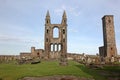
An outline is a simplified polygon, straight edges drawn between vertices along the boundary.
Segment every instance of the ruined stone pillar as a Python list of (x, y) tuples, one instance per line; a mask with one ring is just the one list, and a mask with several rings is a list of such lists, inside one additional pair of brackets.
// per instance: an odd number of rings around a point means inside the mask
[(55, 50), (55, 44), (53, 44), (53, 53)]
[(59, 45), (57, 43), (57, 51), (59, 51)]

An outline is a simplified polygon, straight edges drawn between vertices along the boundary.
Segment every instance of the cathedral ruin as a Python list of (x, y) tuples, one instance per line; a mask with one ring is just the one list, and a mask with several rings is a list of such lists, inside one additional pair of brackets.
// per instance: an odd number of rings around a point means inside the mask
[[(45, 42), (45, 46), (44, 44), (45, 48), (44, 47), (45, 51), (45, 55), (44, 53), (45, 57), (45, 58), (52, 59), (52, 58), (55, 59), (59, 59), (60, 57), (61, 61), (66, 62), (67, 54), (67, 18), (65, 10), (62, 17), (62, 21), (61, 24), (51, 24), (50, 15), (48, 10), (47, 13), (45, 21), (45, 36), (44, 40)], [(54, 37), (55, 32), (55, 29), (57, 29), (57, 34), (59, 35), (55, 36)], [(66, 64), (65, 62), (64, 64)]]
[[(61, 24), (52, 24), (51, 21), (49, 12), (48, 10), (46, 15), (45, 22), (45, 29), (44, 44), (44, 50), (42, 49), (35, 49), (35, 47), (31, 47), (31, 53), (20, 53), (21, 58), (22, 57), (26, 57), (28, 56), (36, 58), (37, 57), (45, 59), (55, 59), (59, 60), (61, 65), (67, 65), (67, 18), (65, 10), (62, 17), (62, 19)], [(54, 36), (55, 33), (56, 35), (55, 30), (57, 30), (57, 36)]]
[[(45, 51), (45, 57), (48, 58), (60, 58), (62, 56), (66, 56), (67, 50), (67, 17), (65, 11), (64, 12), (62, 17), (62, 21), (61, 24), (51, 24), (50, 15), (48, 10), (45, 21), (45, 36), (44, 40), (45, 42), (45, 46), (44, 44), (45, 48), (44, 47)], [(59, 35), (55, 36), (54, 37), (55, 32), (55, 28), (57, 30), (57, 34)]]
[[(72, 60), (77, 60), (82, 61), (86, 63), (97, 63), (97, 64), (101, 62), (102, 61), (106, 61), (101, 59), (105, 59), (109, 61), (110, 62), (111, 60), (109, 59), (113, 58), (115, 60), (120, 62), (120, 56), (117, 55), (117, 51), (115, 37), (114, 24), (113, 15), (106, 15), (102, 18), (103, 30), (103, 37), (104, 45), (100, 47), (99, 48), (99, 54), (95, 55), (87, 55), (83, 53), (84, 54), (76, 53), (68, 53), (67, 50), (67, 16), (65, 11), (64, 11), (61, 22), (60, 24), (53, 24), (52, 25), (50, 15), (48, 10), (45, 19), (45, 23), (44, 40), (44, 49), (35, 49), (35, 47), (31, 47), (31, 52), (21, 52), (20, 55), (14, 56), (15, 55), (10, 56), (4, 55), (0, 55), (0, 61), (6, 60), (4, 61), (10, 60), (14, 60), (19, 58), (22, 59), (22, 58), (27, 59), (34, 59), (36, 58), (48, 60), (58, 60), (60, 65), (66, 65), (68, 64), (67, 60), (71, 59)], [(58, 32), (56, 33), (55, 34), (55, 29)], [(53, 35), (56, 34), (58, 35)]]

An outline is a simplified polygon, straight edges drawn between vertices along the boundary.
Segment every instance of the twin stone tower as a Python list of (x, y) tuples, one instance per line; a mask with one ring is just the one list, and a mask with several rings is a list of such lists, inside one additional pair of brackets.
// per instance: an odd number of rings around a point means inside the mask
[[(45, 51), (45, 58), (51, 58), (56, 59), (54, 58), (59, 59), (60, 59), (60, 64), (65, 65), (67, 64), (67, 18), (65, 10), (62, 17), (62, 21), (61, 24), (51, 24), (50, 15), (48, 10), (47, 12), (45, 22), (45, 39), (44, 37), (45, 43), (44, 42), (45, 49), (44, 47)], [(57, 33), (54, 33), (56, 29)], [(54, 35), (54, 34), (59, 34), (55, 36)]]

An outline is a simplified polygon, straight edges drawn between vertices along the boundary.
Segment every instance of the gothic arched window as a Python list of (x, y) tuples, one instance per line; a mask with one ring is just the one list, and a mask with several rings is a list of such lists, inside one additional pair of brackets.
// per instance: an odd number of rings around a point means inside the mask
[(53, 38), (58, 38), (59, 36), (59, 31), (58, 27), (55, 27), (53, 30)]

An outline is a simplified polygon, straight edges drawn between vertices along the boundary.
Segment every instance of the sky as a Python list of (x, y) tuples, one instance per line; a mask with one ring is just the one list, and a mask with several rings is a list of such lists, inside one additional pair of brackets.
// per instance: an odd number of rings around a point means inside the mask
[(32, 46), (36, 47), (36, 49), (44, 49), (44, 39), (45, 21), (45, 17), (48, 9), (50, 14), (51, 19), (51, 23), (61, 24), (62, 16), (65, 9), (67, 16), (67, 25), (68, 23), (67, 30), (67, 52), (74, 53), (78, 53), (83, 54), (81, 53), (91, 54), (95, 55), (93, 54), (99, 53), (99, 51), (98, 47), (103, 46), (103, 37), (102, 26), (102, 22), (101, 18), (105, 15), (114, 15), (114, 24), (115, 30), (116, 44), (119, 56), (120, 54), (120, 35), (119, 37), (120, 31), (120, 0), (0, 0), (0, 55), (19, 55), (20, 52), (30, 52)]

